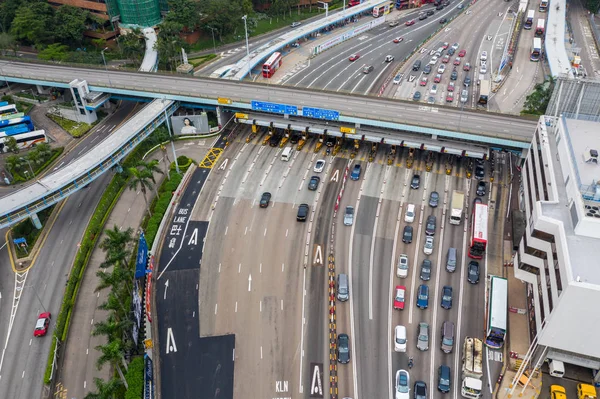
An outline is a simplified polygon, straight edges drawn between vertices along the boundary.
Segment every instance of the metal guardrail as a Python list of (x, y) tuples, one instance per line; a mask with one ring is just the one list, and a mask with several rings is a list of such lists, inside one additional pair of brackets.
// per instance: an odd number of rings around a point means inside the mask
[[(79, 190), (83, 188), (109, 170), (134, 149), (137, 144), (147, 137), (164, 121), (166, 117), (174, 112), (179, 106), (179, 102), (172, 102), (165, 111), (161, 111), (159, 115), (149, 124), (141, 128), (137, 134), (130, 140), (126, 142), (116, 151), (87, 170), (82, 170), (79, 176), (65, 185), (57, 188), (48, 190), (48, 194), (14, 211), (8, 210), (0, 216), (0, 228), (6, 227), (25, 219), (31, 215), (57, 203)], [(35, 184), (39, 184), (48, 189), (39, 179)]]

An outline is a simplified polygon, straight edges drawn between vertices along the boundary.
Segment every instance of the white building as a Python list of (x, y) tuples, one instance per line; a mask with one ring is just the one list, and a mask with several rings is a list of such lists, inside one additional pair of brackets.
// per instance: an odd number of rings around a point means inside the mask
[(530, 309), (530, 326), (533, 336), (537, 335), (539, 346), (548, 347), (544, 357), (599, 370), (600, 365), (600, 168), (598, 157), (600, 150), (600, 123), (558, 117), (552, 126), (546, 126), (546, 117), (541, 117), (532, 140), (532, 144), (522, 169), (522, 189), (521, 208), (525, 211), (527, 224), (517, 252), (514, 258), (514, 275), (528, 284), (528, 305)]

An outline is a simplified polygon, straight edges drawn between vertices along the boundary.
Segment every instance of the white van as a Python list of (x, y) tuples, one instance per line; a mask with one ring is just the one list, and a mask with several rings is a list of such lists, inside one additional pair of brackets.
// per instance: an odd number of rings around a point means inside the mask
[(411, 223), (414, 221), (415, 215), (415, 205), (413, 204), (408, 204), (406, 210), (405, 218), (405, 222), (410, 223)]
[(293, 148), (291, 147), (285, 147), (281, 155), (281, 160), (286, 162), (290, 160), (293, 152)]
[(401, 325), (397, 325), (395, 328), (394, 341), (394, 348), (396, 352), (406, 352), (407, 342), (406, 327)]

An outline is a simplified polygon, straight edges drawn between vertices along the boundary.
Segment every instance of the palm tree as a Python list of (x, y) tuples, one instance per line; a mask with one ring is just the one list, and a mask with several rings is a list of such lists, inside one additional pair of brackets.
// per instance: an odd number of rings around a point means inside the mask
[(107, 382), (99, 378), (94, 378), (94, 382), (96, 386), (96, 392), (91, 392), (86, 395), (83, 399), (113, 399), (116, 393), (117, 393), (123, 388), (123, 384), (120, 379), (116, 378), (111, 379)]
[(9, 171), (14, 171), (20, 169), (21, 165), (21, 162), (18, 155), (11, 155), (6, 158), (6, 166)]
[(121, 231), (118, 226), (114, 225), (112, 229), (105, 230), (106, 237), (102, 241), (100, 244), (100, 248), (104, 250), (108, 255), (112, 256), (119, 253), (119, 251), (125, 251), (125, 255), (129, 254), (131, 249), (131, 245), (133, 242), (133, 229), (129, 227), (126, 231)]
[(117, 338), (118, 339), (114, 339), (105, 345), (99, 345), (94, 348), (102, 353), (95, 363), (99, 371), (105, 363), (109, 363), (115, 366), (123, 356), (124, 347), (121, 340)]
[(43, 163), (43, 159), (41, 154), (40, 153), (37, 149), (33, 149), (27, 154), (27, 158), (31, 163), (36, 164), (38, 165)]
[(152, 173), (145, 169), (141, 170), (134, 167), (129, 167), (128, 171), (131, 177), (131, 179), (128, 185), (131, 190), (137, 190), (139, 186), (143, 194), (148, 214), (151, 216), (151, 212), (149, 206), (147, 198), (147, 189), (152, 189), (153, 187), (152, 181), (154, 180)]
[(113, 311), (116, 317), (120, 320), (126, 320), (128, 316), (129, 312), (129, 308), (124, 306), (124, 303), (130, 302), (119, 298), (115, 293), (111, 291), (108, 295), (107, 301), (103, 303), (98, 306), (99, 309), (109, 311)]
[(114, 315), (110, 314), (106, 321), (100, 321), (95, 323), (94, 328), (92, 332), (92, 336), (97, 336), (102, 335), (106, 336), (109, 341), (122, 336), (124, 331), (130, 329), (133, 323), (129, 320), (117, 321)]
[(168, 180), (170, 180), (170, 165), (171, 163), (170, 159), (168, 155), (167, 148), (165, 145), (161, 144), (160, 148), (163, 153), (163, 161)]
[(42, 143), (37, 145), (36, 144), (36, 149), (43, 158), (44, 158), (51, 154), (52, 153), (52, 149), (48, 143)]
[(154, 184), (154, 189), (156, 197), (158, 197), (158, 192), (156, 186), (156, 181), (154, 177), (154, 173), (164, 174), (164, 172), (158, 167), (159, 161), (157, 160), (152, 160), (148, 162), (140, 161), (138, 162), (137, 167), (141, 167), (143, 171), (145, 171), (149, 172), (151, 177), (150, 178)]

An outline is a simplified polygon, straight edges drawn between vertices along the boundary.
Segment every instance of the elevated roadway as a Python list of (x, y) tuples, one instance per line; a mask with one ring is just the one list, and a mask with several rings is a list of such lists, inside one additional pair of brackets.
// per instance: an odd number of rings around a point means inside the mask
[(109, 170), (135, 148), (135, 146), (164, 121), (165, 117), (176, 109), (179, 105), (169, 100), (155, 100), (139, 112), (114, 133), (109, 136), (76, 160), (71, 163), (70, 167), (61, 169), (49, 174), (23, 189), (0, 198), (0, 228), (10, 225), (26, 218), (33, 213), (40, 211), (60, 201), (83, 188)]
[(233, 111), (243, 111), (252, 109), (252, 100), (288, 104), (298, 107), (300, 116), (302, 107), (308, 106), (336, 110), (340, 113), (339, 121), (359, 126), (363, 125), (418, 133), (449, 140), (460, 140), (500, 147), (528, 148), (536, 122), (513, 116), (507, 116), (483, 112), (471, 112), (441, 107), (433, 107), (381, 98), (334, 93), (297, 88), (282, 87), (225, 80), (194, 78), (178, 75), (147, 74), (135, 72), (113, 72), (109, 75), (105, 70), (31, 63), (0, 61), (0, 78), (15, 82), (61, 87), (66, 87), (74, 78), (85, 79), (91, 90), (150, 98), (162, 98), (170, 100), (220, 106)]

